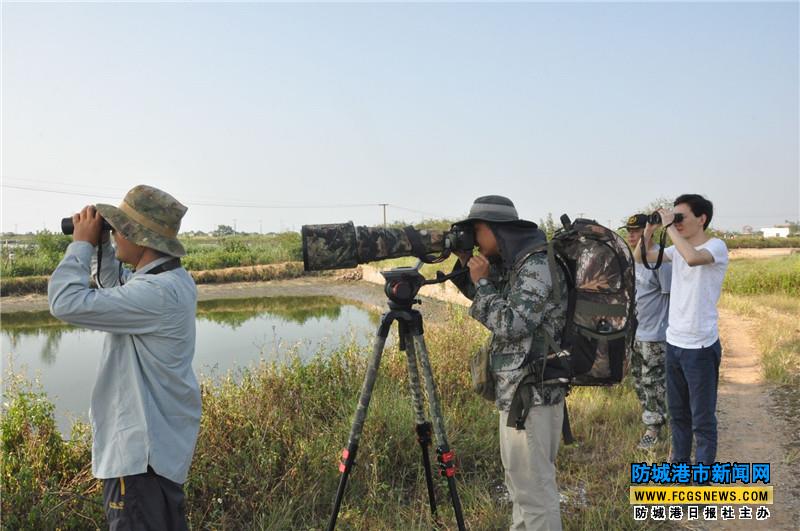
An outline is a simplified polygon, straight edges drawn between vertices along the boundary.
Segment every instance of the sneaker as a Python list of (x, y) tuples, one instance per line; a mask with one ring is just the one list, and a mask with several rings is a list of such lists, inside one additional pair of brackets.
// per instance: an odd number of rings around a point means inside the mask
[(651, 450), (657, 444), (658, 440), (658, 435), (648, 431), (643, 435), (638, 444), (636, 448), (643, 450)]

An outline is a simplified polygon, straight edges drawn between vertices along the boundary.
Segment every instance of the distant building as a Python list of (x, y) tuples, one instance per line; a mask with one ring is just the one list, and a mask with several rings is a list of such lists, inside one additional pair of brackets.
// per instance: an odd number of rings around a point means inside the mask
[(769, 227), (767, 228), (762, 228), (761, 231), (764, 237), (788, 237), (791, 230), (787, 227)]

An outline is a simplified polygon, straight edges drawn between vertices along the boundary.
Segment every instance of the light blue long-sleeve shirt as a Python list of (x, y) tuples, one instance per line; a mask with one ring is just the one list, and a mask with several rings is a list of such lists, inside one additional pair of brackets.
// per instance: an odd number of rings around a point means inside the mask
[(149, 464), (157, 474), (178, 483), (185, 483), (199, 430), (201, 410), (200, 389), (191, 365), (195, 349), (196, 287), (188, 272), (179, 268), (156, 274), (145, 273), (170, 259), (161, 257), (134, 273), (124, 268), (121, 275), (113, 248), (109, 243), (104, 245), (100, 281), (105, 288), (93, 289), (89, 285), (93, 256), (97, 250), (90, 243), (78, 241), (70, 244), (63, 259), (51, 276), (48, 287), (50, 310), (54, 316), (73, 325), (107, 332), (91, 400), (90, 416), (93, 434), (92, 463), (94, 477), (103, 479), (145, 473)]

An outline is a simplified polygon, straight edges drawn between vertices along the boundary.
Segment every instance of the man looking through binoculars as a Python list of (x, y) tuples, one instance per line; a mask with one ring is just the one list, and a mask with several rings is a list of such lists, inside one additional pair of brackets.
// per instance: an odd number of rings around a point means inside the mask
[[(672, 445), (670, 459), (673, 463), (689, 463), (694, 439), (696, 443), (695, 462), (710, 465), (716, 461), (717, 435), (716, 403), (720, 361), (722, 353), (719, 339), (717, 303), (719, 299), (728, 261), (727, 247), (722, 240), (710, 237), (706, 232), (713, 215), (713, 203), (698, 194), (684, 194), (674, 201), (674, 211), (660, 210), (660, 219), (674, 245), (664, 249), (664, 259), (672, 261), (671, 292), (667, 332), (666, 367), (667, 400), (672, 436)], [(650, 249), (652, 236), (658, 226), (649, 222), (633, 254), (636, 262), (642, 262), (641, 248)], [(656, 259), (657, 251), (652, 250), (645, 254), (648, 262)]]
[[(128, 192), (119, 208), (109, 205), (88, 206), (73, 216), (73, 240), (50, 279), (47, 292), (52, 315), (73, 325), (108, 332), (92, 394), (90, 416), (92, 427), (92, 474), (103, 481), (104, 506), (110, 529), (187, 529), (183, 489), (197, 438), (201, 411), (200, 390), (191, 365), (195, 348), (196, 287), (192, 278), (181, 266), (179, 257), (187, 254), (176, 237), (186, 207), (161, 190), (141, 184)], [(105, 256), (96, 275), (102, 290), (89, 287), (93, 254), (98, 245)], [(116, 258), (103, 224), (104, 220), (110, 225), (117, 245)], [(135, 273), (121, 267), (121, 261), (135, 266)]]
[(469, 268), (469, 279), (461, 276), (452, 280), (466, 296), (473, 301), (469, 314), (493, 332), (488, 344), (495, 387), (495, 404), (500, 413), (499, 428), (500, 452), (505, 471), (505, 482), (513, 504), (512, 529), (543, 530), (561, 530), (559, 494), (556, 479), (555, 461), (560, 441), (563, 418), (563, 402), (566, 390), (562, 384), (547, 384), (520, 387), (520, 392), (530, 393), (531, 408), (522, 431), (509, 424), (509, 411), (520, 381), (532, 371), (532, 360), (541, 359), (552, 351), (546, 340), (545, 330), (558, 343), (565, 323), (567, 293), (564, 280), (559, 283), (563, 290), (554, 296), (547, 256), (542, 247), (547, 238), (535, 223), (519, 219), (512, 201), (502, 196), (483, 196), (474, 201), (468, 218), (458, 223), (472, 225), (480, 254), (473, 256), (468, 252), (458, 251), (459, 260), (455, 269)]

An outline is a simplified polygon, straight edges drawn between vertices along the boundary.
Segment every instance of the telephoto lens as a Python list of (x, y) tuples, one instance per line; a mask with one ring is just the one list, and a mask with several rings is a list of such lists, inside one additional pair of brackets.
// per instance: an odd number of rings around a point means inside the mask
[[(70, 216), (62, 219), (61, 224), (61, 229), (63, 234), (68, 235), (72, 235), (74, 232), (74, 227), (73, 220)], [(102, 226), (102, 230), (111, 230), (112, 228), (110, 224), (103, 218)]]
[(337, 224), (305, 225), (301, 229), (303, 262), (306, 271), (313, 271), (354, 267), (359, 264), (391, 258), (414, 256), (427, 263), (434, 263), (434, 253), (446, 258), (453, 251), (472, 251), (475, 244), (473, 227), (469, 224), (453, 225), (450, 231), (431, 229), (416, 229), (412, 227), (394, 228), (356, 226), (351, 222)]

